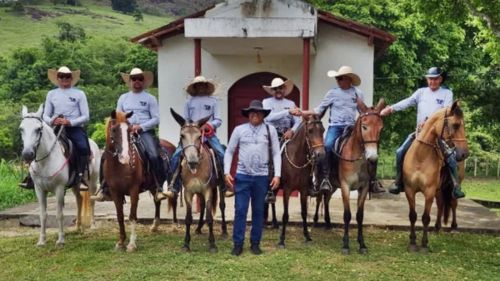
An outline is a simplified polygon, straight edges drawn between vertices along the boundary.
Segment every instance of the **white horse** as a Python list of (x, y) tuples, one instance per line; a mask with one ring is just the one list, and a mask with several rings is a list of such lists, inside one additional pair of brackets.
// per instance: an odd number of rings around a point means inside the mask
[[(57, 201), (57, 219), (59, 228), (57, 246), (64, 246), (63, 213), (65, 189), (68, 183), (69, 177), (69, 160), (65, 158), (63, 146), (58, 141), (58, 139), (51, 127), (43, 121), (43, 105), (41, 105), (36, 113), (28, 113), (26, 106), (22, 106), (22, 120), (19, 128), (22, 137), (23, 145), (22, 157), (26, 161), (31, 163), (29, 169), (30, 174), (35, 184), (35, 189), (40, 208), (40, 220), (41, 226), (39, 240), (36, 246), (44, 246), (46, 241), (47, 201), (47, 196), (48, 192), (54, 193)], [(88, 192), (82, 192), (83, 196), (80, 193), (80, 185), (78, 184), (72, 187), (76, 200), (78, 209), (76, 223), (76, 231), (83, 231), (82, 218), (82, 212), (86, 213), (90, 221), (90, 226), (94, 228), (94, 203), (90, 200), (90, 195), (96, 192), (99, 175), (101, 153), (96, 143), (89, 139), (92, 158), (89, 162), (89, 170), (90, 176), (88, 182)]]

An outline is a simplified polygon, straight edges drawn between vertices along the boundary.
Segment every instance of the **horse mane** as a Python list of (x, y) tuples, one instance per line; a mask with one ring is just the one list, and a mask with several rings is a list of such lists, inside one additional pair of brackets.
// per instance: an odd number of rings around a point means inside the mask
[(114, 120), (119, 123), (128, 122), (125, 112), (117, 111), (116, 112), (116, 118), (114, 119), (110, 118), (112, 117), (107, 117), (105, 121), (106, 123), (106, 140), (109, 140), (110, 138), (109, 133), (110, 135), (110, 131), (111, 121)]

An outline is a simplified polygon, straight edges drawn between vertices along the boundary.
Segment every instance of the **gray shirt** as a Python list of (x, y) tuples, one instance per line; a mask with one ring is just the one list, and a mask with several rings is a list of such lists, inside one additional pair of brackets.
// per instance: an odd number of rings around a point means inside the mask
[(300, 118), (289, 113), (289, 109), (296, 107), (295, 103), (291, 100), (285, 98), (281, 99), (276, 99), (275, 97), (271, 97), (263, 100), (263, 108), (267, 109), (271, 109), (270, 113), (265, 119), (266, 123), (274, 126), (278, 131), (285, 132), (291, 128), (294, 132), (300, 124)]
[(435, 91), (432, 91), (429, 87), (425, 87), (417, 90), (409, 97), (391, 106), (394, 111), (400, 111), (412, 106), (417, 105), (417, 126), (423, 122), (431, 115), (435, 112), (440, 109), (451, 105), (453, 101), (453, 94), (451, 90), (447, 89), (441, 87)]
[(186, 103), (184, 109), (184, 117), (186, 120), (197, 121), (210, 115), (209, 122), (215, 130), (222, 125), (222, 120), (220, 115), (218, 103), (218, 99), (212, 96), (195, 96), (189, 98)]
[(148, 131), (158, 126), (159, 122), (159, 109), (158, 104), (156, 98), (152, 95), (144, 91), (136, 93), (130, 91), (126, 93), (121, 95), (118, 101), (116, 111), (129, 112), (133, 111), (133, 115), (127, 120), (133, 125), (140, 125), (143, 131)]
[(358, 112), (356, 100), (356, 97), (359, 97), (364, 102), (364, 97), (362, 92), (358, 89), (354, 87), (344, 90), (338, 87), (335, 87), (327, 92), (325, 96), (318, 106), (313, 110), (318, 114), (322, 113), (329, 108), (330, 108), (329, 126), (340, 126), (351, 125), (355, 123), (356, 117)]
[[(224, 173), (229, 175), (234, 152), (238, 146), (239, 148), (237, 173), (255, 176), (261, 176), (268, 175), (269, 151), (266, 124), (263, 123), (256, 127), (252, 126), (249, 122), (235, 127), (235, 128), (230, 138), (224, 157)], [(281, 177), (281, 157), (278, 138), (276, 130), (273, 126), (269, 126), (269, 130), (271, 135), (272, 149), (272, 155), (274, 167), (274, 176)]]
[(45, 103), (43, 118), (46, 123), (52, 124), (52, 121), (60, 115), (69, 120), (72, 126), (76, 127), (77, 126), (83, 127), (83, 125), (89, 121), (89, 110), (85, 92), (73, 87), (68, 89), (57, 88), (48, 92)]

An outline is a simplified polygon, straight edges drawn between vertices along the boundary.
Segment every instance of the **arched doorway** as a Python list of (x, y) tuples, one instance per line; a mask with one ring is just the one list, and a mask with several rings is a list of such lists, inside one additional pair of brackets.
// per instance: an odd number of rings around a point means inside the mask
[[(279, 77), (285, 80), (287, 79), (281, 75), (269, 72), (258, 72), (246, 76), (237, 81), (229, 88), (228, 95), (228, 136), (230, 136), (234, 128), (239, 125), (248, 121), (248, 119), (241, 115), (241, 110), (247, 107), (252, 100), (257, 99), (262, 100), (271, 96), (263, 90), (262, 85), (270, 85), (273, 78)], [(300, 93), (298, 88), (295, 85), (292, 93), (287, 96), (287, 98), (293, 100), (297, 106), (300, 106)]]

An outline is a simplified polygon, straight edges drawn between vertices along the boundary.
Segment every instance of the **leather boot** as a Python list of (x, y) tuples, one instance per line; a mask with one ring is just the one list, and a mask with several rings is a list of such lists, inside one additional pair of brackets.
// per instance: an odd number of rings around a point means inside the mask
[(250, 247), (251, 251), (254, 255), (258, 255), (262, 254), (262, 249), (261, 251), (259, 243), (255, 242), (252, 242)]
[(369, 191), (372, 193), (383, 193), (387, 191), (385, 190), (379, 180), (374, 180), (370, 182)]
[(243, 250), (243, 246), (241, 245), (234, 245), (234, 246), (231, 253), (234, 256), (240, 256), (242, 254)]
[(23, 180), (22, 182), (18, 184), (18, 186), (24, 189), (33, 190), (34, 188), (34, 183), (29, 173)]
[(330, 182), (330, 163), (328, 153), (322, 161), (321, 173), (322, 175), (320, 179), (321, 181), (319, 191), (321, 193), (327, 193), (332, 192), (333, 188), (332, 189), (332, 185)]

